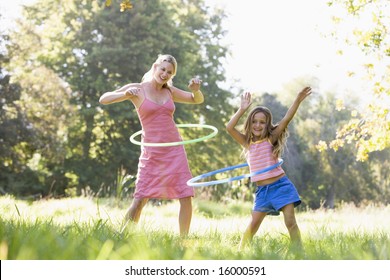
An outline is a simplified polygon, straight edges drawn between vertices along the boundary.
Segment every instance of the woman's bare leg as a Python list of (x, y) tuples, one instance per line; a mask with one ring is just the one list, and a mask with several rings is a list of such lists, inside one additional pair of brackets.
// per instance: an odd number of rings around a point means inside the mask
[(134, 198), (131, 205), (128, 210), (125, 216), (124, 226), (122, 227), (121, 232), (126, 228), (129, 222), (131, 222), (138, 223), (143, 208), (146, 204), (148, 201), (148, 199), (146, 198)]
[(183, 198), (179, 199), (180, 203), (179, 221), (180, 235), (184, 236), (188, 235), (192, 218), (192, 197), (185, 197), (187, 198)]

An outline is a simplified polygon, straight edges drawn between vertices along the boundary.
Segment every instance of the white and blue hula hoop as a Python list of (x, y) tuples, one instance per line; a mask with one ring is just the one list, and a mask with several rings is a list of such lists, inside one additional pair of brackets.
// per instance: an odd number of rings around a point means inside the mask
[(196, 182), (198, 181), (217, 174), (225, 172), (230, 171), (248, 166), (248, 164), (246, 163), (241, 164), (224, 168), (220, 169), (207, 173), (197, 176), (187, 181), (187, 185), (191, 187), (200, 187), (221, 184), (226, 183), (250, 177), (264, 173), (278, 167), (279, 166), (283, 163), (283, 159), (279, 159), (278, 163), (257, 171), (255, 171), (251, 173), (223, 179), (211, 181), (203, 182)]

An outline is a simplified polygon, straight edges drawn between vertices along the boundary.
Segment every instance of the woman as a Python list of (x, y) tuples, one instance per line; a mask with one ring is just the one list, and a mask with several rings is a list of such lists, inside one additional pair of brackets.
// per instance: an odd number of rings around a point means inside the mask
[[(141, 83), (130, 83), (115, 91), (104, 93), (98, 101), (102, 104), (108, 104), (130, 100), (135, 107), (142, 126), (142, 142), (147, 143), (177, 142), (182, 140), (173, 119), (175, 108), (174, 102), (193, 104), (201, 104), (205, 100), (200, 90), (201, 80), (194, 78), (190, 80), (188, 87), (190, 91), (185, 91), (172, 86), (172, 80), (177, 71), (177, 63), (174, 56), (167, 55), (159, 55), (149, 71), (143, 77)], [(132, 203), (125, 217), (125, 227), (129, 221), (138, 222), (143, 208), (150, 198), (163, 199), (179, 199), (180, 203), (179, 221), (180, 233), (183, 236), (188, 234), (192, 216), (192, 198), (194, 194), (193, 188), (188, 187), (186, 183), (192, 177), (189, 167), (184, 146), (159, 147), (141, 146), (141, 154), (139, 160), (136, 187)]]

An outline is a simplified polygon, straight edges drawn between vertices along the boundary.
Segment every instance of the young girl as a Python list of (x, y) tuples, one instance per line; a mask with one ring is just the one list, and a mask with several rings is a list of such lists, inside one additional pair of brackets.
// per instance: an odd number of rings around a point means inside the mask
[[(103, 93), (99, 103), (108, 104), (125, 101), (131, 101), (136, 108), (142, 127), (142, 141), (147, 143), (177, 142), (182, 140), (174, 121), (173, 116), (175, 109), (175, 102), (193, 104), (199, 104), (203, 102), (204, 98), (200, 89), (201, 80), (197, 78), (191, 79), (188, 86), (189, 91), (185, 91), (172, 85), (172, 80), (177, 70), (177, 63), (174, 57), (170, 55), (159, 55), (140, 83), (130, 83), (115, 91)], [(192, 198), (194, 194), (193, 188), (188, 187), (186, 182), (192, 178), (184, 146), (159, 147), (141, 146), (141, 154), (139, 160), (136, 187), (132, 203), (126, 214), (124, 229), (129, 221), (138, 222), (143, 208), (150, 198), (163, 199), (178, 199), (180, 203), (179, 222), (180, 234), (185, 236), (189, 231), (192, 215)]]
[[(287, 136), (287, 126), (294, 116), (300, 104), (307, 96), (311, 94), (311, 87), (306, 87), (299, 93), (294, 102), (278, 125), (273, 125), (271, 112), (268, 108), (259, 106), (254, 108), (249, 114), (246, 120), (243, 134), (235, 128), (239, 120), (251, 104), (251, 95), (248, 91), (242, 95), (240, 107), (231, 119), (227, 125), (227, 131), (245, 150), (248, 163), (251, 172), (259, 170), (277, 163), (283, 151)], [(301, 238), (299, 229), (295, 218), (294, 207), (301, 203), (297, 190), (285, 174), (284, 170), (280, 166), (272, 170), (252, 177), (250, 181), (255, 182), (257, 187), (251, 221), (244, 234), (241, 240), (240, 249), (249, 242), (257, 231), (266, 215), (281, 211), (283, 212), (285, 224), (288, 230), (293, 245), (301, 247)]]

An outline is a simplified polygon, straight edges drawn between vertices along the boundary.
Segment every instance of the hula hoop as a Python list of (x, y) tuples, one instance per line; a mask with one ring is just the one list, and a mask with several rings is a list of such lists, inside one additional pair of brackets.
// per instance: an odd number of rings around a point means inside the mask
[(141, 130), (137, 132), (130, 136), (130, 141), (134, 144), (143, 146), (160, 147), (183, 145), (202, 141), (206, 140), (213, 137), (218, 133), (218, 129), (215, 127), (210, 125), (202, 124), (177, 124), (176, 127), (181, 128), (205, 128), (213, 130), (213, 132), (208, 135), (199, 138), (181, 141), (176, 142), (156, 143), (147, 143), (138, 141), (134, 139), (136, 137), (141, 134), (142, 134), (143, 131)]
[(232, 181), (239, 180), (257, 175), (264, 173), (273, 169), (279, 166), (283, 163), (283, 159), (279, 159), (278, 163), (257, 171), (255, 171), (251, 173), (233, 177), (217, 180), (205, 182), (196, 182), (198, 181), (205, 178), (221, 173), (234, 170), (239, 168), (243, 168), (249, 165), (246, 163), (241, 164), (224, 168), (200, 175), (191, 179), (187, 181), (187, 185), (191, 187), (200, 187), (213, 185), (231, 182)]

